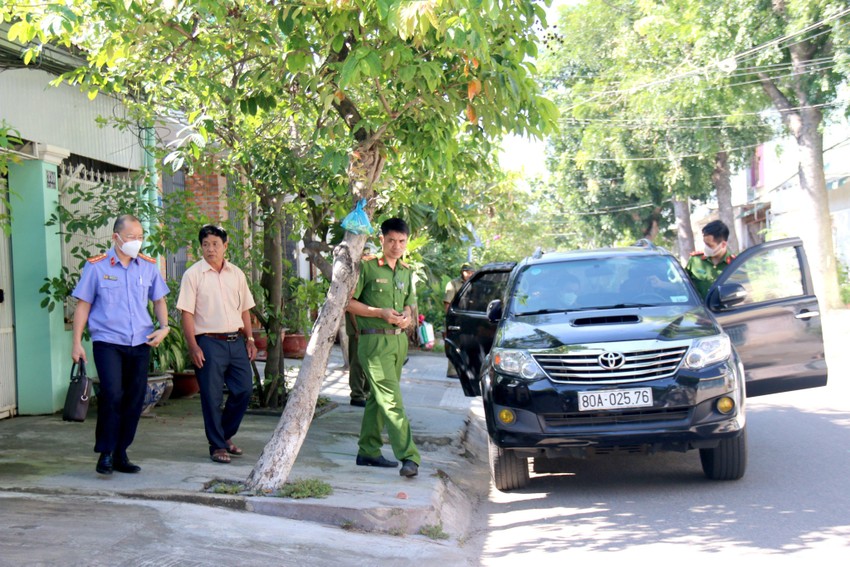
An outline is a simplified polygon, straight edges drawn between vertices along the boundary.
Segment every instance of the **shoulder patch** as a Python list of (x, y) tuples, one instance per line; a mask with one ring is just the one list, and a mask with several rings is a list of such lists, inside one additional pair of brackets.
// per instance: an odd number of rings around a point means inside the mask
[(736, 255), (732, 254), (730, 254), (727, 258), (726, 260), (727, 264), (730, 264), (736, 257)]
[(138, 256), (139, 258), (149, 262), (152, 263), (156, 263), (155, 259), (151, 257), (141, 253), (139, 253)]
[(86, 261), (93, 264), (103, 260), (108, 257), (106, 253), (104, 253), (88, 258)]
[(701, 251), (694, 251), (690, 253), (690, 256), (696, 256), (703, 255), (703, 252)]

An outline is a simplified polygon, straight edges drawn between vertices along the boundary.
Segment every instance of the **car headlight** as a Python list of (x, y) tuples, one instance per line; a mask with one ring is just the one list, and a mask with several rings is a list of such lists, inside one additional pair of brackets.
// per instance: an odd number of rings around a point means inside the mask
[(501, 349), (497, 348), (493, 350), (493, 362), (496, 370), (504, 374), (515, 375), (527, 380), (534, 380), (544, 378), (545, 374), (533, 357), (523, 350)]
[(685, 357), (685, 365), (690, 368), (697, 369), (704, 368), (708, 366), (728, 359), (732, 354), (731, 342), (727, 334), (721, 332), (721, 334), (698, 339), (693, 342)]

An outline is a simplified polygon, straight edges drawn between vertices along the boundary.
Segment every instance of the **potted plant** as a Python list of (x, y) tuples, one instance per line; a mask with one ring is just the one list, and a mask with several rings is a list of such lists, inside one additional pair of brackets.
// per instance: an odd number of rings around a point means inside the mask
[(322, 281), (307, 280), (293, 276), (289, 281), (289, 297), (284, 308), (283, 324), (286, 331), (282, 343), (284, 355), (289, 358), (303, 358), (318, 308), (324, 301), (327, 291), (327, 283)]

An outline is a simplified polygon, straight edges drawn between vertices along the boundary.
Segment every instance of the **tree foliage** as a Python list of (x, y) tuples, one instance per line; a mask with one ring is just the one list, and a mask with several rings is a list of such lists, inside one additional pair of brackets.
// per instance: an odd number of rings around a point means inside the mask
[[(276, 277), (266, 288), (271, 305), (279, 305), (279, 229), (286, 196), (298, 195), (297, 207), (307, 201), (324, 204), (337, 219), (360, 197), (369, 199), (369, 209), (421, 211), (418, 203), (434, 204), (431, 220), (440, 231), (450, 229), (460, 219), (440, 208), (445, 188), (480, 164), (468, 156), (488, 156), (488, 142), (508, 131), (532, 135), (542, 135), (557, 118), (557, 108), (539, 94), (530, 57), (538, 53), (532, 26), (545, 17), (542, 6), (529, 0), (428, 0), (417, 2), (382, 0), (321, 0), (305, 4), (259, 0), (196, 0), (157, 2), (142, 0), (78, 0), (37, 4), (13, 0), (0, 9), (5, 20), (14, 22), (8, 37), (31, 46), (24, 59), (37, 62), (40, 43), (54, 42), (85, 54), (88, 64), (64, 74), (61, 80), (80, 85), (93, 97), (102, 91), (129, 98), (136, 123), (150, 125), (164, 117), (186, 125), (172, 143), (165, 161), (174, 167), (215, 154), (244, 173), (262, 211), (268, 275)], [(272, 488), (283, 484), (303, 438), (323, 377), (330, 341), (354, 282), (354, 267), (366, 237), (346, 234), (337, 248), (328, 299), (323, 306), (295, 388), (274, 437), (249, 480), (253, 486)], [(311, 186), (311, 163), (323, 169), (317, 193), (304, 199), (298, 191)], [(476, 144), (481, 151), (466, 153), (464, 143)]]

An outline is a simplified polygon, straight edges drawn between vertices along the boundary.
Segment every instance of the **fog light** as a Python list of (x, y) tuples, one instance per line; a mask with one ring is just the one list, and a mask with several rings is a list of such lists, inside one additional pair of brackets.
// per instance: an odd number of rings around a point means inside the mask
[(498, 419), (504, 424), (508, 425), (513, 424), (516, 420), (516, 416), (512, 410), (508, 409), (501, 409), (498, 414)]
[(728, 414), (732, 412), (735, 406), (735, 402), (732, 398), (724, 396), (718, 399), (716, 403), (716, 407), (719, 412), (723, 414)]

